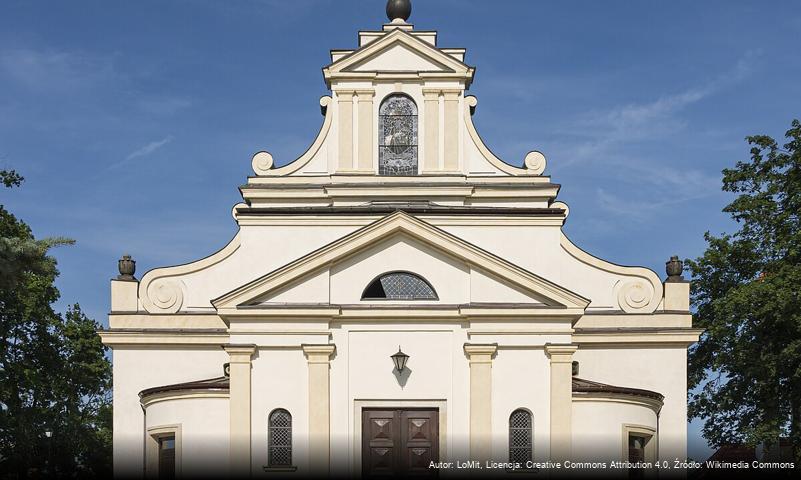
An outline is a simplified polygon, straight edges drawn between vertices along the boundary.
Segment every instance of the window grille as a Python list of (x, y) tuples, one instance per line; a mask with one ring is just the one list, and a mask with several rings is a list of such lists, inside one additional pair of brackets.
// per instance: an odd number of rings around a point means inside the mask
[(287, 410), (281, 409), (276, 409), (270, 415), (268, 421), (268, 467), (287, 467), (292, 465), (292, 419), (291, 415)]
[(417, 107), (413, 100), (403, 95), (391, 95), (385, 99), (380, 108), (379, 115), (379, 174), (390, 176), (412, 176), (418, 174), (418, 114)]
[(518, 409), (511, 414), (509, 421), (509, 461), (524, 464), (533, 459), (533, 423), (531, 413), (526, 410)]
[(381, 276), (372, 282), (365, 290), (362, 299), (417, 300), (437, 300), (438, 298), (435, 292), (428, 282), (422, 278), (414, 274), (406, 272), (393, 272)]

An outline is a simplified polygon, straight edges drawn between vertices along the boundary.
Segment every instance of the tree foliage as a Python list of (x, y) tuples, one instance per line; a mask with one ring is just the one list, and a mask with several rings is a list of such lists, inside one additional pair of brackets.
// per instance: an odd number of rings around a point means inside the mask
[[(0, 205), (0, 477), (21, 478), (38, 474), (57, 477), (76, 476), (88, 477), (109, 475), (110, 471), (110, 408), (109, 394), (111, 370), (96, 330), (101, 326), (85, 316), (76, 303), (63, 315), (55, 311), (51, 305), (60, 297), (54, 283), (58, 273), (55, 260), (46, 253), (54, 246), (72, 242), (65, 239), (36, 240), (28, 226)], [(19, 186), (24, 179), (12, 171), (0, 171), (0, 180), (8, 187)]]
[(713, 445), (739, 443), (776, 445), (778, 438), (790, 436), (795, 461), (801, 461), (801, 123), (794, 119), (783, 146), (766, 135), (746, 137), (751, 147), (751, 159), (723, 172), (723, 190), (736, 194), (736, 199), (724, 209), (737, 223), (739, 231), (719, 236), (705, 235), (708, 246), (703, 256), (688, 262), (693, 277), (692, 300), (697, 310), (696, 325), (707, 330), (699, 342), (690, 350), (689, 385), (698, 392), (690, 395), (690, 416), (705, 418), (704, 435)]

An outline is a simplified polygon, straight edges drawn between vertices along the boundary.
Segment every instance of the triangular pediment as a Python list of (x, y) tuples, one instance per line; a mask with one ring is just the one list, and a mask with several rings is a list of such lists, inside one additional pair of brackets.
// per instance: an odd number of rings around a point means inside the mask
[(411, 47), (401, 42), (395, 42), (395, 43), (371, 56), (360, 61), (350, 66), (344, 71), (353, 72), (418, 72), (422, 71), (427, 72), (453, 72), (453, 70), (441, 62), (437, 61), (429, 55), (424, 55), (417, 49)]
[(445, 53), (433, 46), (401, 30), (397, 29), (334, 62), (324, 69), (327, 75), (342, 73), (371, 72), (408, 72), (412, 71), (426, 72), (461, 73), (472, 72), (473, 68)]
[(390, 215), (278, 269), (240, 287), (212, 301), (213, 305), (222, 313), (258, 304), (270, 296), (319, 272), (395, 237), (405, 237), (473, 268), (486, 272), (501, 281), (553, 308), (575, 309), (584, 310), (590, 301), (575, 293), (549, 281), (408, 214), (399, 211)]

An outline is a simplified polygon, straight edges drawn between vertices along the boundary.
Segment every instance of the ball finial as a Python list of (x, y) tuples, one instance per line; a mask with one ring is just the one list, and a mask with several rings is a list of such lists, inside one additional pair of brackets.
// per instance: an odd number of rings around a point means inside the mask
[(388, 0), (386, 8), (386, 14), (390, 21), (393, 21), (397, 19), (401, 19), (405, 22), (410, 17), (412, 9), (411, 0)]

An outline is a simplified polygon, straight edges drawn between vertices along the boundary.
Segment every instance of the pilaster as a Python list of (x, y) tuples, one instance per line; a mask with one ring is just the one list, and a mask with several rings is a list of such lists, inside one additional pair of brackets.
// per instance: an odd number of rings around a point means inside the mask
[(342, 90), (336, 90), (338, 113), (339, 118), (337, 124), (339, 133), (338, 140), (339, 145), (338, 152), (337, 172), (350, 171), (354, 170), (353, 155), (354, 146), (353, 141), (353, 99), (356, 91)]
[(223, 347), (229, 355), (230, 366), (229, 370), (230, 390), (229, 395), (230, 421), (230, 468), (232, 477), (237, 478), (251, 476), (251, 368), (252, 358), (256, 350), (256, 345), (228, 345)]
[(572, 363), (573, 355), (579, 347), (572, 345), (554, 345), (550, 344), (545, 346), (545, 351), (550, 359), (551, 375), (550, 388), (550, 455), (553, 460), (563, 461), (571, 458), (572, 416)]
[(373, 163), (376, 141), (376, 136), (374, 133), (374, 100), (375, 92), (372, 90), (356, 90), (358, 109), (358, 143), (356, 168), (359, 173), (374, 174), (375, 172), (374, 161)]
[(308, 361), (309, 435), (309, 459), (311, 472), (316, 475), (325, 475), (329, 473), (330, 461), (330, 359), (335, 350), (335, 345), (303, 345), (302, 347)]
[(422, 172), (429, 173), (439, 171), (439, 147), (440, 111), (439, 101), (441, 90), (437, 89), (423, 89), (424, 101), (424, 122), (425, 126), (424, 137), (424, 147), (425, 155)]
[(454, 172), (458, 170), (459, 166), (459, 144), (458, 140), (459, 136), (459, 121), (460, 117), (459, 110), (460, 90), (443, 90), (444, 100), (444, 161), (443, 170), (449, 172)]
[(491, 405), (492, 379), (491, 375), (492, 359), (497, 351), (497, 344), (464, 344), (464, 351), (469, 356), (470, 372), (470, 458), (474, 460), (490, 460), (491, 452), (492, 407)]

